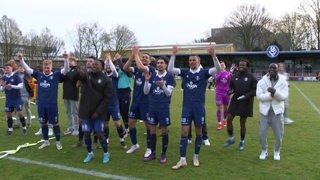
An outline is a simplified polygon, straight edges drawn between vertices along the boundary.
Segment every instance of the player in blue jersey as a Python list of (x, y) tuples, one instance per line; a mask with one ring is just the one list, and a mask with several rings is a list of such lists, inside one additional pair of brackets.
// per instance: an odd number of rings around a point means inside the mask
[(27, 134), (26, 124), (24, 116), (22, 112), (22, 105), (20, 89), (24, 88), (23, 87), (23, 83), (21, 79), (17, 74), (13, 72), (13, 67), (11, 63), (6, 63), (5, 66), (5, 74), (2, 78), (2, 86), (4, 89), (6, 97), (5, 108), (5, 113), (6, 111), (8, 129), (6, 133), (3, 135), (7, 136), (12, 134), (13, 130), (13, 121), (12, 114), (16, 109), (16, 112), (20, 120), (23, 127), (23, 135)]
[(180, 144), (180, 161), (171, 169), (178, 169), (187, 165), (186, 158), (186, 153), (188, 141), (188, 133), (192, 119), (194, 122), (196, 134), (195, 146), (195, 150), (193, 158), (193, 165), (197, 167), (199, 164), (198, 156), (199, 154), (202, 141), (202, 127), (205, 121), (205, 97), (207, 82), (208, 79), (221, 69), (221, 67), (217, 57), (216, 58), (214, 46), (211, 44), (208, 51), (212, 57), (213, 61), (215, 67), (208, 69), (204, 69), (200, 67), (200, 57), (196, 55), (189, 55), (189, 68), (175, 68), (174, 66), (176, 54), (178, 53), (178, 47), (176, 46), (173, 47), (173, 51), (168, 67), (168, 71), (176, 75), (181, 76), (182, 80), (183, 96), (182, 119), (181, 124), (182, 126)]
[(64, 67), (59, 71), (52, 71), (53, 65), (51, 60), (43, 60), (43, 71), (41, 72), (30, 68), (25, 62), (21, 53), (18, 54), (18, 58), (20, 62), (26, 73), (37, 79), (37, 105), (39, 121), (41, 125), (42, 132), (44, 143), (38, 149), (42, 149), (50, 145), (48, 135), (48, 123), (53, 125), (53, 130), (55, 134), (56, 142), (56, 148), (61, 151), (62, 145), (60, 141), (60, 129), (58, 115), (58, 88), (60, 77), (68, 72), (69, 67), (68, 60), (68, 55), (66, 52), (63, 54), (64, 58)]
[[(129, 128), (131, 141), (133, 145), (126, 153), (128, 154), (132, 153), (140, 147), (137, 141), (136, 130), (136, 119), (140, 119), (144, 121), (147, 131), (147, 148), (144, 157), (148, 157), (151, 153), (150, 142), (150, 131), (148, 128), (147, 120), (148, 102), (148, 95), (143, 94), (143, 89), (145, 81), (144, 74), (145, 71), (150, 72), (153, 74), (155, 71), (154, 67), (150, 66), (150, 55), (145, 53), (143, 55), (141, 60), (139, 54), (139, 48), (136, 46), (132, 46), (132, 54), (129, 58), (127, 62), (124, 66), (124, 70), (129, 73), (133, 73), (134, 77), (135, 77), (134, 82), (134, 87), (132, 101), (129, 113)], [(136, 66), (132, 67), (131, 66), (134, 59)]]
[(106, 54), (105, 66), (105, 70), (107, 77), (109, 77), (112, 81), (112, 86), (113, 84), (112, 91), (112, 99), (108, 107), (106, 120), (104, 129), (104, 133), (108, 143), (109, 133), (109, 124), (110, 116), (111, 116), (117, 129), (118, 134), (120, 138), (120, 143), (122, 147), (122, 148), (126, 149), (127, 147), (126, 143), (125, 143), (124, 139), (127, 135), (127, 132), (125, 131), (124, 130), (120, 120), (120, 116), (119, 103), (117, 93), (118, 76), (119, 76), (114, 64), (113, 63), (111, 59), (110, 52)]
[(162, 143), (162, 152), (160, 158), (160, 163), (166, 163), (166, 153), (168, 145), (169, 138), (168, 133), (168, 126), (171, 124), (170, 119), (170, 106), (172, 90), (174, 86), (174, 79), (173, 75), (167, 72), (168, 61), (167, 57), (164, 56), (157, 59), (156, 64), (157, 69), (156, 73), (152, 74), (148, 72), (143, 73), (145, 77), (144, 92), (145, 94), (149, 94), (148, 121), (150, 132), (150, 136), (151, 154), (147, 157), (144, 158), (144, 161), (148, 161), (152, 160), (156, 158), (156, 143), (157, 139), (156, 134), (157, 124), (159, 123), (161, 129)]

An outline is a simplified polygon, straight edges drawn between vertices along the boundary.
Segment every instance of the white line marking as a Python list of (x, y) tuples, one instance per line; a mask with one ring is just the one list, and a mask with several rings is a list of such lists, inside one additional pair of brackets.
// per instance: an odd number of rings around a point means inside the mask
[(312, 102), (298, 87), (293, 83), (291, 83), (299, 92), (309, 103), (320, 115), (320, 111), (318, 107), (317, 109), (317, 106), (314, 104)]
[(56, 164), (49, 163), (38, 161), (28, 159), (24, 158), (19, 158), (11, 156), (9, 156), (4, 159), (8, 159), (25, 163), (29, 164), (33, 164), (43, 166), (57, 169), (62, 170), (74, 172), (89, 175), (103, 178), (107, 178), (121, 180), (139, 180), (141, 179), (130, 177), (120, 176), (116, 175), (108, 174), (96, 171), (88, 170), (77, 168), (67, 166)]

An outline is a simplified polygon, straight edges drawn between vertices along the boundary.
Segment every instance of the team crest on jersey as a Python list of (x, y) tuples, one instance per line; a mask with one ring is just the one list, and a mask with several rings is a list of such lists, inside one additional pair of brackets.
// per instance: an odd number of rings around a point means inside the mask
[(161, 95), (163, 92), (163, 90), (158, 86), (157, 88), (153, 90), (153, 94), (157, 95)]
[(54, 79), (53, 78), (53, 76), (50, 76), (50, 80)]
[(10, 79), (10, 80), (13, 84), (14, 80), (14, 79)]
[(101, 84), (102, 80), (100, 79), (98, 79), (97, 83), (98, 81), (98, 84)]
[(238, 80), (238, 78), (235, 78), (235, 80)]
[(196, 80), (199, 81), (200, 77), (198, 76), (196, 76)]
[(248, 81), (248, 78), (246, 77), (245, 76), (244, 81)]
[(197, 86), (195, 83), (194, 85), (192, 81), (190, 81), (190, 82), (186, 84), (186, 87), (191, 90), (194, 89), (198, 88), (197, 87)]
[(136, 81), (136, 83), (138, 86), (142, 85), (143, 82), (142, 82), (141, 78), (138, 78)]

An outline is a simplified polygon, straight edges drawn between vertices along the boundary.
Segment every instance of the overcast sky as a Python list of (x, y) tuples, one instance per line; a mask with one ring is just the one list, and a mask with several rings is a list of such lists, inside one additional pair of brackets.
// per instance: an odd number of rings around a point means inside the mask
[(75, 32), (76, 24), (97, 22), (109, 32), (109, 30), (119, 24), (128, 26), (135, 34), (138, 40), (139, 45), (181, 44), (186, 43), (190, 43), (195, 39), (203, 38), (208, 31), (212, 28), (222, 27), (224, 21), (237, 7), (244, 4), (249, 5), (257, 4), (266, 8), (268, 13), (275, 18), (282, 16), (286, 13), (290, 13), (297, 10), (298, 6), (304, 0), (196, 0), (194, 1), (184, 0), (84, 0), (0, 0), (0, 16), (6, 15), (10, 18), (15, 20), (25, 35), (33, 30), (40, 35), (42, 28), (48, 27), (54, 35), (63, 39), (66, 43), (66, 47), (72, 47), (71, 42), (71, 34)]

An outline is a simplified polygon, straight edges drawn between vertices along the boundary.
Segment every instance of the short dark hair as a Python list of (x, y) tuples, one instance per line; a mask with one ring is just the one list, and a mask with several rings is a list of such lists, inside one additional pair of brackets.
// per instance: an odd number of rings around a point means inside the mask
[(96, 60), (96, 57), (95, 57), (91, 55), (91, 56), (86, 57), (89, 58)]
[(157, 61), (161, 59), (164, 60), (167, 65), (168, 65), (168, 57), (164, 56), (159, 56), (161, 57), (157, 58)]

